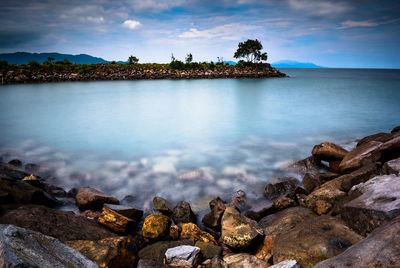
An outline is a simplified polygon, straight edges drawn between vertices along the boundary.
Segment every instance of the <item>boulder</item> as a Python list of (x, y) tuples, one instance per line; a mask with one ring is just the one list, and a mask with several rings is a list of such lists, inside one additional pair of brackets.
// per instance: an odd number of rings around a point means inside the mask
[(349, 202), (344, 205), (341, 215), (342, 219), (352, 228), (361, 234), (364, 235), (371, 232), (376, 228), (383, 224), (400, 215), (400, 176), (392, 175), (385, 175), (383, 176), (378, 176), (364, 183), (354, 186), (349, 194), (358, 197)]
[(224, 212), (226, 208), (226, 202), (221, 199), (222, 198), (216, 197), (218, 198), (213, 199), (209, 204), (211, 212), (205, 215), (202, 220), (203, 224), (211, 228), (218, 229), (219, 229), (221, 225), (221, 219)]
[(333, 258), (324, 261), (317, 264), (314, 268), (323, 268), (328, 267), (335, 268), (358, 267), (400, 267), (400, 217), (397, 217), (384, 225), (374, 230), (368, 237), (356, 244), (350, 247), (341, 254)]
[(320, 169), (324, 167), (321, 163), (321, 161), (315, 157), (314, 156), (310, 156), (310, 157), (304, 159), (296, 162), (288, 166), (287, 169), (288, 171), (302, 174), (309, 173), (318, 173)]
[(214, 257), (214, 256), (218, 256), (221, 255), (222, 249), (220, 246), (214, 245), (210, 243), (199, 241), (195, 243), (196, 248), (197, 247), (200, 248), (202, 255), (205, 259), (210, 259)]
[(348, 174), (342, 176), (338, 178), (338, 184), (340, 181), (340, 190), (348, 192), (353, 186), (363, 182), (365, 182), (379, 174), (379, 172), (375, 163), (371, 163), (364, 166)]
[(143, 215), (143, 211), (130, 206), (120, 205), (108, 204), (104, 204), (103, 208), (108, 208), (106, 209), (112, 210), (120, 214), (137, 222), (138, 222), (142, 219)]
[(265, 187), (264, 192), (264, 196), (269, 200), (275, 200), (287, 195), (293, 198), (294, 196), (294, 192), (297, 186), (298, 182), (298, 180), (294, 178), (290, 177), (279, 177), (270, 181)]
[(80, 216), (76, 216), (73, 212), (69, 212), (35, 205), (25, 205), (13, 210), (9, 211), (0, 217), (0, 223), (11, 224), (28, 229), (29, 229), (57, 238), (62, 241), (77, 240), (99, 240), (108, 237), (114, 237), (116, 235), (99, 225), (97, 223)]
[(319, 173), (318, 180), (319, 180), (319, 184), (321, 185), (338, 177), (339, 177), (339, 174), (331, 172), (322, 172), (324, 173)]
[(101, 267), (115, 268), (122, 267), (134, 267), (136, 260), (136, 251), (133, 242), (130, 237), (114, 237), (102, 239), (97, 241), (83, 240), (67, 241), (65, 244), (75, 249), (91, 260), (97, 264)]
[(338, 189), (329, 187), (322, 187), (314, 191), (309, 195), (307, 197), (305, 201), (306, 206), (319, 214), (324, 214), (328, 212), (333, 206), (337, 201), (345, 197), (346, 193)]
[(339, 173), (340, 169), (339, 168), (341, 161), (330, 161), (329, 164), (329, 171), (336, 173)]
[(81, 210), (85, 210), (90, 209), (92, 210), (101, 209), (105, 203), (114, 204), (119, 204), (119, 200), (113, 197), (107, 195), (95, 189), (88, 187), (82, 187), (78, 192), (75, 197), (76, 204), (79, 208)]
[(51, 207), (59, 204), (59, 202), (53, 197), (39, 188), (35, 187), (24, 181), (14, 180), (15, 179), (0, 178), (0, 191), (8, 193), (9, 198), (10, 202), (21, 204), (36, 204), (43, 205)]
[(240, 253), (238, 254), (230, 254), (223, 257), (224, 262), (227, 266), (225, 267), (234, 268), (242, 268), (246, 267), (259, 268), (269, 267), (268, 263), (264, 261), (259, 259), (253, 255), (251, 255), (247, 253)]
[(381, 153), (383, 162), (385, 162), (400, 157), (400, 132), (399, 132), (395, 134), (394, 138), (386, 142), (380, 147), (379, 148), (379, 152)]
[(166, 237), (169, 233), (169, 229), (171, 224), (171, 220), (166, 216), (161, 214), (151, 214), (145, 218), (142, 229), (142, 233), (143, 237), (144, 237), (152, 239), (160, 239)]
[(153, 209), (162, 213), (166, 215), (170, 215), (172, 212), (171, 205), (164, 199), (160, 197), (154, 197), (153, 200)]
[(312, 155), (318, 159), (330, 162), (335, 161), (342, 160), (347, 153), (348, 151), (343, 148), (342, 147), (331, 142), (325, 142), (315, 146), (314, 147), (312, 151)]
[(318, 174), (314, 173), (306, 173), (303, 177), (302, 181), (302, 185), (303, 185), (305, 190), (309, 192), (311, 192), (316, 188), (320, 186), (319, 180), (318, 178)]
[(172, 248), (169, 248), (165, 253), (165, 258), (166, 264), (173, 265), (171, 266), (186, 267), (196, 267), (199, 262), (200, 262), (201, 258), (201, 253), (200, 248), (193, 246), (183, 245), (185, 246), (180, 246)]
[(188, 223), (184, 224), (179, 225), (181, 229), (180, 238), (183, 239), (187, 239), (191, 240), (195, 242), (199, 241), (204, 242), (210, 243), (216, 245), (217, 245), (217, 243), (214, 237), (210, 234), (206, 232), (200, 230), (200, 229), (196, 224), (192, 223)]
[(400, 175), (400, 158), (396, 158), (398, 159), (394, 159), (385, 163), (382, 168), (382, 173), (387, 175), (391, 174)]
[(301, 268), (299, 263), (295, 260), (286, 260), (284, 261), (283, 261), (277, 264), (270, 266), (268, 267), (271, 268)]
[(178, 203), (173, 210), (173, 212), (172, 217), (175, 223), (175, 224), (188, 223), (190, 222), (195, 223), (197, 222), (196, 216), (193, 212), (191, 208), (189, 203), (184, 201), (182, 201)]
[(21, 180), (25, 177), (30, 175), (30, 174), (25, 172), (18, 167), (5, 163), (0, 162), (0, 174), (6, 175), (16, 180)]
[(117, 233), (124, 234), (129, 232), (133, 230), (136, 224), (137, 223), (133, 220), (111, 209), (105, 205), (103, 208), (101, 215), (98, 218), (98, 222), (103, 225), (107, 227)]
[(296, 260), (303, 267), (308, 268), (323, 260), (333, 257), (341, 253), (350, 246), (360, 241), (362, 237), (343, 224), (340, 220), (326, 215), (318, 216), (308, 209), (300, 207), (293, 207), (264, 218), (260, 221), (260, 225), (264, 226), (264, 232), (267, 238), (264, 240), (263, 251), (266, 258), (272, 258), (274, 265), (285, 260)]
[(372, 163), (378, 160), (381, 156), (378, 150), (382, 144), (381, 142), (369, 141), (357, 147), (348, 153), (346, 155), (339, 166), (340, 172), (345, 173), (360, 168), (363, 164), (367, 162)]
[(225, 211), (222, 218), (221, 222), (222, 228), (221, 236), (222, 242), (229, 246), (233, 248), (245, 248), (249, 246), (259, 237), (263, 236), (263, 232), (257, 222), (246, 217), (234, 208), (228, 207)]
[(62, 243), (57, 239), (40, 233), (11, 225), (6, 225), (0, 224), (0, 266), (3, 267), (82, 267), (99, 267), (80, 253), (72, 248)]
[(383, 142), (383, 143), (389, 140), (393, 137), (393, 134), (391, 133), (385, 133), (381, 132), (381, 133), (374, 134), (363, 138), (358, 141), (357, 146), (357, 147), (368, 142), (372, 141)]

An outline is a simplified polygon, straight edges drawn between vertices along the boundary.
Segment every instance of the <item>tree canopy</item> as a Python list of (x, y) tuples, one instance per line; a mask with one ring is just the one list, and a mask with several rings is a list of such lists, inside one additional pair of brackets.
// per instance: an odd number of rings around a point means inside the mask
[(234, 55), (235, 58), (245, 58), (249, 62), (256, 63), (260, 61), (266, 61), (267, 59), (267, 54), (266, 52), (262, 53), (261, 51), (263, 47), (260, 41), (256, 40), (252, 40), (248, 39), (248, 40), (244, 42), (240, 42), (238, 45), (238, 48)]
[(140, 60), (136, 57), (132, 55), (128, 58), (128, 64), (137, 64), (139, 61)]

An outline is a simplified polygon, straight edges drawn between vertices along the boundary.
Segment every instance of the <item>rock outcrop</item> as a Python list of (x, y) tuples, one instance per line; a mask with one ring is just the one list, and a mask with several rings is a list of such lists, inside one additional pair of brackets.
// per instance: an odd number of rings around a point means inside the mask
[(82, 187), (78, 192), (75, 197), (76, 205), (78, 206), (80, 210), (84, 210), (93, 209), (91, 210), (101, 209), (105, 203), (114, 204), (119, 204), (119, 200), (113, 197), (107, 195), (93, 188), (87, 187)]

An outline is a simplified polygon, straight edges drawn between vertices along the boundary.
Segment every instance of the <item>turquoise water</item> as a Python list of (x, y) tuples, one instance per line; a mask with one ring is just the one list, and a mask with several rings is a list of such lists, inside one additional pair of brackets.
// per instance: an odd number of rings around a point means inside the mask
[(258, 79), (172, 80), (79, 82), (17, 85), (0, 86), (0, 150), (6, 160), (16, 156), (27, 162), (32, 161), (40, 164), (42, 173), (56, 176), (56, 182), (66, 188), (88, 185), (104, 190), (121, 198), (128, 194), (136, 196), (139, 203), (146, 207), (149, 200), (156, 194), (174, 201), (186, 200), (194, 202), (241, 189), (259, 196), (267, 180), (284, 173), (283, 168), (291, 161), (300, 159), (309, 155), (313, 145), (328, 140), (342, 144), (376, 132), (387, 131), (400, 124), (400, 70), (336, 69), (281, 69), (291, 78)]

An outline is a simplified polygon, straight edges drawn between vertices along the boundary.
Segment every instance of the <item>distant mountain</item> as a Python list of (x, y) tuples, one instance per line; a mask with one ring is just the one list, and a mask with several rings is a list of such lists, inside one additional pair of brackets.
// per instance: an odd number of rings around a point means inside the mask
[(274, 67), (283, 68), (324, 68), (323, 66), (319, 66), (313, 63), (300, 62), (288, 60), (284, 60), (280, 61), (272, 63), (270, 64)]
[(0, 60), (4, 60), (11, 64), (27, 64), (29, 61), (34, 60), (42, 63), (47, 60), (48, 57), (51, 57), (55, 59), (54, 61), (59, 61), (65, 59), (67, 59), (73, 63), (80, 64), (87, 63), (85, 64), (100, 63), (107, 63), (109, 62), (99, 57), (95, 57), (85, 54), (73, 55), (69, 54), (51, 53), (35, 53), (19, 52), (14, 53), (6, 53), (0, 54)]
[(224, 64), (228, 64), (227, 63), (230, 65), (236, 65), (237, 63), (233, 61), (224, 61)]

